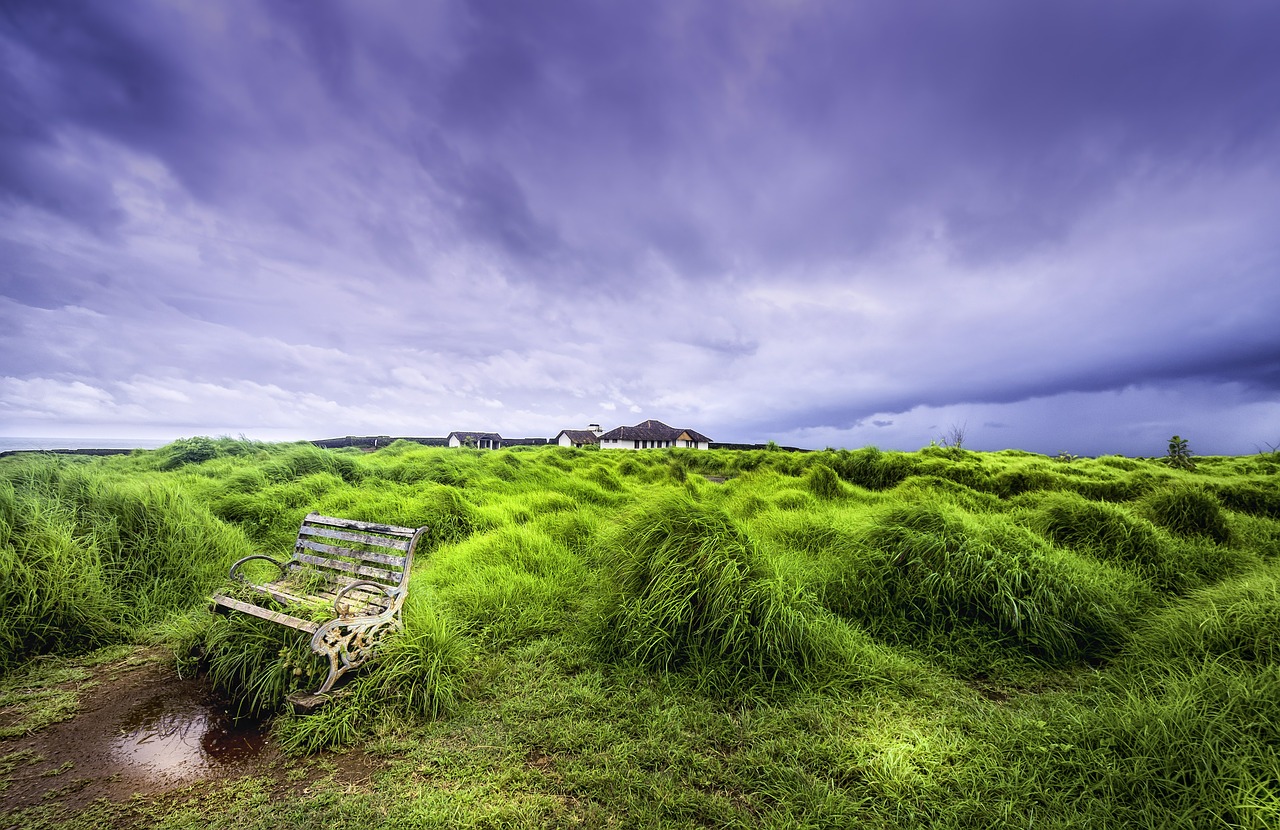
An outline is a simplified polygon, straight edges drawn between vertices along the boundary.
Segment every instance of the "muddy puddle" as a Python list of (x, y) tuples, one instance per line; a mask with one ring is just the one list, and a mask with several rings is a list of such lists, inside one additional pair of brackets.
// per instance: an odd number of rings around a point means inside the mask
[(255, 774), (268, 768), (279, 757), (267, 737), (267, 724), (261, 721), (232, 719), (229, 706), (211, 691), (207, 681), (198, 678), (178, 679), (167, 662), (157, 660), (94, 681), (82, 690), (79, 712), (73, 719), (48, 726), (28, 736), (0, 741), (0, 755), (24, 759), (10, 768), (0, 783), (0, 815), (12, 809), (54, 802), (76, 809), (100, 798), (123, 801), (137, 794), (154, 794), (196, 782)]
[(233, 719), (229, 706), (202, 684), (188, 681), (169, 684), (135, 705), (119, 724), (119, 734), (110, 742), (109, 753), (120, 765), (137, 767), (147, 774), (176, 779), (209, 777), (245, 766), (260, 756), (266, 744), (266, 723), (257, 720)]

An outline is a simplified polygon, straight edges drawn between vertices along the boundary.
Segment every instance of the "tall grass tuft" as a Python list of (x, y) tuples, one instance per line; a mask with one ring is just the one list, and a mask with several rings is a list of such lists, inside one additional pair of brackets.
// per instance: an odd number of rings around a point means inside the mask
[(839, 498), (845, 495), (840, 479), (832, 468), (822, 464), (815, 464), (809, 471), (806, 478), (806, 483), (809, 491), (819, 498), (826, 500)]
[(831, 467), (845, 480), (871, 490), (884, 490), (892, 488), (907, 478), (913, 471), (913, 464), (910, 458), (900, 453), (885, 453), (874, 447), (867, 447), (854, 451), (843, 450), (836, 452), (829, 462)]
[(621, 659), (663, 671), (686, 667), (719, 670), (730, 682), (746, 679), (800, 683), (825, 657), (825, 642), (817, 635), (812, 619), (820, 610), (801, 586), (786, 583), (766, 571), (753, 544), (722, 510), (695, 501), (678, 491), (655, 496), (622, 522), (614, 537), (606, 543), (603, 595), (599, 610), (598, 641), (606, 659)]
[(952, 640), (960, 642), (973, 636), (1015, 645), (1038, 658), (1061, 662), (1105, 656), (1124, 642), (1133, 620), (1151, 600), (1149, 590), (1138, 579), (1119, 570), (1051, 549), (1042, 539), (1000, 517), (973, 516), (941, 501), (894, 506), (882, 512), (865, 532), (862, 542), (865, 553), (855, 554), (846, 571), (826, 592), (830, 608), (890, 642), (925, 643)]
[(244, 534), (213, 517), (207, 509), (170, 484), (147, 477), (115, 478), (96, 472), (94, 468), (53, 459), (35, 459), (7, 468), (9, 485), (0, 489), (6, 541), (0, 548), (0, 600), (6, 610), (0, 623), (0, 669), (34, 653), (75, 651), (128, 638), (168, 614), (203, 601), (234, 559), (251, 552)]
[(331, 473), (350, 483), (357, 483), (365, 474), (352, 455), (330, 450), (325, 450), (308, 443), (298, 443), (287, 447), (264, 465), (263, 472), (271, 481), (282, 482), (292, 481), (318, 473)]
[(1224, 544), (1230, 541), (1230, 530), (1216, 497), (1202, 489), (1183, 485), (1175, 485), (1152, 491), (1143, 497), (1142, 505), (1150, 519), (1157, 524), (1180, 536), (1204, 536), (1219, 544)]
[[(585, 477), (606, 492), (619, 493), (624, 489), (622, 482), (613, 472), (603, 466), (594, 466), (587, 472)], [(618, 472), (624, 475), (636, 475), (640, 473), (642, 468), (632, 458), (626, 458), (618, 467)]]
[[(1253, 564), (1256, 558), (1252, 552), (1206, 543), (1215, 539), (1195, 535), (1171, 537), (1146, 518), (1135, 517), (1130, 507), (1101, 502), (1093, 502), (1073, 493), (1057, 493), (1046, 496), (1029, 515), (1027, 521), (1032, 528), (1056, 542), (1104, 561), (1112, 562), (1132, 570), (1161, 592), (1182, 593), (1239, 572)], [(1155, 507), (1145, 501), (1137, 509), (1164, 522), (1181, 523), (1183, 527), (1216, 526), (1222, 517), (1215, 502), (1205, 503), (1202, 493), (1160, 489), (1145, 497), (1154, 500)], [(1227, 526), (1222, 522), (1220, 531), (1209, 531), (1227, 534)]]
[(461, 491), (455, 487), (440, 485), (421, 491), (422, 526), (427, 526), (428, 539), (432, 547), (456, 543), (468, 537), (482, 526), (483, 522), (474, 506), (464, 498)]
[(265, 714), (279, 710), (288, 694), (301, 689), (318, 687), (327, 673), (327, 664), (310, 651), (308, 635), (243, 614), (217, 615), (202, 634), (210, 682), (236, 703), (236, 717)]
[(406, 604), (404, 611), (405, 629), (403, 633), (387, 642), (380, 652), (370, 675), (370, 682), (377, 694), (399, 713), (413, 717), (440, 717), (451, 711), (460, 701), (465, 674), (471, 663), (472, 649), (456, 622), (446, 614), (431, 591), (419, 590)]
[(331, 702), (314, 715), (281, 719), (274, 729), (286, 753), (307, 753), (340, 747), (383, 727), (441, 717), (451, 712), (461, 698), (463, 684), (472, 661), (470, 645), (448, 617), (436, 607), (429, 590), (411, 594), (405, 608), (405, 630), (382, 643), (375, 662), (336, 692)]
[(0, 532), (0, 604), (0, 674), (30, 655), (90, 648), (119, 640), (125, 634), (122, 618), (127, 610), (117, 607), (103, 557), (90, 540), (76, 534), (74, 517), (63, 505), (26, 494), (18, 497), (12, 487), (0, 488), (0, 503), (4, 506), (5, 519)]

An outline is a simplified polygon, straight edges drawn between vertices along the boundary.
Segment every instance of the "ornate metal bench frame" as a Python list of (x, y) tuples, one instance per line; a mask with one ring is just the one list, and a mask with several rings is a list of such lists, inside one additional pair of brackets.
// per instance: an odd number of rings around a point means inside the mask
[[(326, 695), (341, 676), (369, 661), (384, 636), (402, 629), (401, 610), (406, 596), (414, 551), (427, 528), (408, 528), (326, 516), (311, 512), (302, 522), (291, 559), (284, 561), (260, 554), (245, 557), (232, 564), (229, 577), (245, 585), (264, 605), (220, 593), (212, 598), (214, 612), (241, 612), (310, 634), (310, 650), (328, 659), (330, 671), (314, 696)], [(275, 582), (252, 583), (239, 571), (245, 563), (258, 559), (273, 563), (281, 575)], [(287, 607), (294, 604), (331, 606), (331, 620), (305, 619), (268, 606), (267, 602)]]

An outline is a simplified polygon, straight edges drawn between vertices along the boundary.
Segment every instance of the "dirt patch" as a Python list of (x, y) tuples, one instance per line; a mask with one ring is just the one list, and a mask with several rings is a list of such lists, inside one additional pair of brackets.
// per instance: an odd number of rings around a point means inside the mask
[(100, 798), (121, 802), (137, 794), (153, 795), (198, 781), (257, 774), (274, 768), (282, 758), (265, 736), (264, 723), (234, 723), (203, 680), (178, 678), (169, 660), (158, 654), (145, 654), (121, 664), (98, 667), (99, 676), (80, 687), (78, 711), (72, 719), (45, 727), (31, 735), (0, 741), (0, 783), (0, 808), (7, 812), (54, 801), (69, 809), (79, 809)]
[[(213, 694), (205, 678), (179, 678), (171, 656), (160, 650), (138, 650), (120, 659), (87, 667), (73, 665), (65, 680), (22, 690), (27, 697), (47, 700), (56, 693), (68, 703), (56, 716), (67, 719), (35, 728), (30, 734), (0, 740), (0, 828), (27, 826), (23, 816), (33, 807), (44, 815), (75, 815), (103, 800), (115, 804), (130, 817), (122, 826), (149, 826), (148, 815), (167, 812), (166, 804), (213, 798), (242, 779), (258, 778), (274, 800), (305, 795), (315, 787), (368, 788), (387, 766), (386, 761), (357, 749), (320, 753), (304, 758), (285, 756), (269, 738), (269, 723), (233, 723), (226, 704)], [(18, 707), (0, 707), (0, 718), (12, 728), (25, 721)]]
[[(79, 699), (73, 718), (44, 727), (26, 736), (0, 740), (0, 817), (36, 805), (57, 805), (74, 813), (100, 799), (121, 803), (137, 795), (154, 798), (198, 785), (258, 776), (269, 778), (278, 794), (304, 790), (312, 779), (330, 777), (341, 784), (366, 785), (385, 764), (358, 751), (323, 753), (304, 759), (285, 757), (269, 739), (267, 722), (233, 722), (227, 705), (214, 694), (204, 678), (178, 678), (169, 655), (156, 651), (141, 651), (122, 661), (94, 667), (87, 678), (62, 684), (63, 691), (73, 687)], [(0, 720), (12, 719), (16, 713), (0, 711)]]

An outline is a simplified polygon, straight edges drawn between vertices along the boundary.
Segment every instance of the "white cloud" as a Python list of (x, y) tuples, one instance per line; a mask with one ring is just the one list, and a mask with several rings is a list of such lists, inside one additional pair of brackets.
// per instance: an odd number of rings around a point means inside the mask
[(13, 422), (55, 422), (62, 419), (77, 421), (92, 421), (103, 417), (114, 409), (116, 401), (107, 390), (78, 381), (69, 381), (47, 378), (22, 379), (4, 376), (0, 381), (0, 409), (6, 412), (6, 420)]

